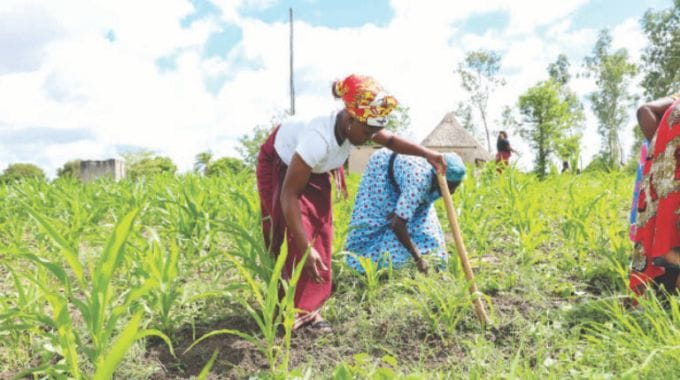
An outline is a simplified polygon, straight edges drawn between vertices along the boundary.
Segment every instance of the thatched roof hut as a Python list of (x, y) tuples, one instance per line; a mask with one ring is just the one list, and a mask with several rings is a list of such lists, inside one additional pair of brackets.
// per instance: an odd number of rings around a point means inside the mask
[(460, 125), (452, 112), (445, 115), (445, 116), (439, 124), (421, 143), (421, 145), (440, 152), (455, 152), (467, 163), (474, 163), (479, 160), (486, 161), (492, 160), (493, 156), (466, 130)]

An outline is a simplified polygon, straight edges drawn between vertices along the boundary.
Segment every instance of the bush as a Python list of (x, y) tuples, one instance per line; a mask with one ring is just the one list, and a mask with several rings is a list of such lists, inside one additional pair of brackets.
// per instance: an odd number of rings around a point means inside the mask
[(65, 163), (62, 167), (57, 170), (57, 178), (79, 178), (80, 172), (81, 160), (72, 160)]
[(206, 176), (223, 176), (229, 174), (233, 174), (241, 172), (247, 168), (243, 161), (239, 159), (230, 157), (223, 157), (209, 164), (206, 171)]
[(175, 174), (177, 170), (176, 166), (170, 158), (162, 156), (155, 156), (153, 152), (145, 151), (140, 151), (123, 154), (126, 167), (126, 176), (133, 180), (143, 177), (152, 176), (166, 173), (171, 174)]
[(27, 163), (16, 163), (8, 166), (0, 177), (0, 182), (6, 183), (10, 183), (27, 179), (32, 179), (45, 180), (46, 176), (43, 170), (37, 166), (33, 164)]

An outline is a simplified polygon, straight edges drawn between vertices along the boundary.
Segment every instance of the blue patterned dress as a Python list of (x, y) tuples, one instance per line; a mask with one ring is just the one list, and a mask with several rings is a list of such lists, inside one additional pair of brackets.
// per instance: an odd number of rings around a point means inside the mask
[[(413, 261), (411, 254), (399, 241), (390, 226), (388, 216), (393, 212), (398, 216), (407, 221), (407, 230), (413, 242), (423, 255), (434, 254), (446, 261), (447, 256), (444, 246), (444, 236), (432, 202), (441, 197), (433, 183), (435, 172), (431, 165), (423, 158), (399, 154), (394, 161), (393, 168), (394, 177), (399, 189), (395, 188), (389, 178), (388, 172), (389, 160), (392, 153), (389, 149), (380, 149), (371, 156), (364, 172), (356, 198), (350, 224), (350, 230), (346, 244), (346, 250), (360, 257), (369, 257), (383, 267), (388, 266), (387, 257), (392, 261), (393, 267), (397, 268)], [(363, 268), (355, 257), (348, 255), (346, 261), (349, 266), (363, 273)]]

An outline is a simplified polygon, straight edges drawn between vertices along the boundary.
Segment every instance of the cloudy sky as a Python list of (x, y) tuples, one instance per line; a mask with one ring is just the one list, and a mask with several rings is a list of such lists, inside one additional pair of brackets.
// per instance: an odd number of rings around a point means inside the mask
[[(143, 148), (171, 157), (183, 171), (190, 169), (198, 152), (210, 150), (217, 156), (236, 156), (237, 138), (288, 109), (288, 7), (295, 11), (295, 64), (297, 117), (310, 118), (341, 106), (330, 95), (330, 82), (353, 72), (372, 75), (411, 110), (413, 138), (422, 139), (450, 111), (467, 97), (453, 71), (468, 50), (494, 49), (503, 56), (501, 73), (508, 85), (496, 91), (489, 107), (493, 130), (498, 130), (501, 107), (516, 104), (518, 94), (547, 77), (546, 66), (564, 52), (571, 59), (573, 75), (582, 70), (583, 58), (590, 54), (600, 29), (610, 28), (616, 48), (625, 47), (637, 63), (646, 41), (638, 23), (645, 10), (670, 8), (672, 0), (573, 0), (569, 1), (523, 0), (438, 1), (420, 0), (290, 0), (1, 0), (0, 9), (0, 171), (13, 162), (31, 162), (44, 168), (50, 177), (66, 160), (116, 158), (123, 152)], [(588, 157), (599, 149), (594, 120), (590, 114), (584, 143)], [(520, 163), (530, 169), (532, 154), (517, 135), (510, 139), (523, 154)], [(572, 86), (582, 97), (595, 89), (591, 79), (573, 79)]]

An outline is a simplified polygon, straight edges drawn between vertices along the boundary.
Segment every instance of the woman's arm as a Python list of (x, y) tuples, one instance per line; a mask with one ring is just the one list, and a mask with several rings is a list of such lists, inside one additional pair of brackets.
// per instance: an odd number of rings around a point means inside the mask
[(647, 140), (651, 141), (666, 110), (673, 104), (673, 97), (664, 97), (645, 104), (640, 107), (637, 112), (637, 117), (640, 128)]
[(324, 282), (318, 270), (327, 271), (328, 269), (323, 263), (319, 254), (308, 240), (303, 225), (299, 200), (301, 195), (308, 183), (312, 170), (297, 153), (295, 153), (287, 170), (282, 187), (280, 198), (283, 215), (286, 221), (288, 228), (299, 251), (304, 252), (310, 249), (305, 265), (305, 269), (313, 280), (318, 283)]
[(372, 139), (375, 142), (398, 153), (426, 158), (431, 165), (436, 169), (438, 173), (444, 174), (446, 171), (446, 165), (443, 154), (437, 152), (418, 144), (413, 143), (396, 135), (384, 129), (374, 135)]
[(406, 221), (393, 213), (391, 213), (388, 217), (391, 229), (393, 230), (399, 242), (409, 251), (415, 262), (419, 271), (423, 273), (427, 273), (428, 268), (426, 260), (424, 261), (420, 252), (413, 242), (408, 232), (407, 228)]

